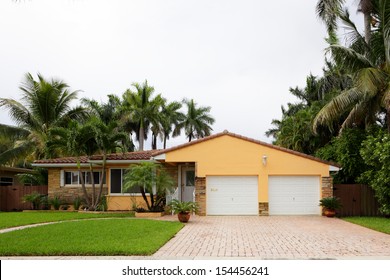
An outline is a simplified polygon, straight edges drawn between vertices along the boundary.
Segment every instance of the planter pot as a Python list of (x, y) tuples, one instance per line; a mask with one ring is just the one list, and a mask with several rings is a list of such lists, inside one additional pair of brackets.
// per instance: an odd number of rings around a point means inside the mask
[(179, 221), (183, 223), (187, 223), (190, 218), (190, 213), (178, 213), (178, 217)]
[(334, 217), (336, 213), (335, 210), (332, 210), (326, 209), (325, 208), (324, 213), (325, 216), (330, 218)]
[(144, 218), (153, 218), (160, 217), (164, 215), (164, 212), (136, 212), (135, 215), (135, 217)]

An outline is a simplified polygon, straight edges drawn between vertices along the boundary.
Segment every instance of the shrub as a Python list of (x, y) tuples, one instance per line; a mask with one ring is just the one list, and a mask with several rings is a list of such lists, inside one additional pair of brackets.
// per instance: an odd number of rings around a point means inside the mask
[(73, 200), (73, 206), (75, 211), (79, 210), (80, 207), (82, 203), (82, 198), (78, 196)]
[(33, 207), (31, 208), (34, 210), (39, 210), (42, 202), (42, 197), (45, 196), (37, 192), (33, 192), (30, 194), (28, 194), (23, 197), (23, 202), (31, 202)]
[(55, 210), (59, 210), (61, 205), (62, 205), (62, 201), (59, 197), (55, 196), (53, 198), (49, 200), (50, 204), (52, 205)]
[(341, 203), (338, 197), (325, 197), (327, 198), (322, 198), (319, 205), (329, 210), (336, 210), (342, 207)]

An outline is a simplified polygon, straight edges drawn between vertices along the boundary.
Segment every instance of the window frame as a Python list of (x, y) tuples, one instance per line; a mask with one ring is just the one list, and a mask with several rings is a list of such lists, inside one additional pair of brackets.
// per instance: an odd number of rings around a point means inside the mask
[[(64, 187), (81, 187), (80, 175), (78, 170), (64, 170)], [(86, 181), (87, 177), (90, 177), (90, 171), (81, 171), (85, 181), (85, 186), (90, 187), (92, 186), (92, 181), (88, 182)], [(100, 180), (102, 176), (102, 172), (100, 171), (93, 171), (94, 175), (94, 177), (97, 172), (99, 175), (99, 179), (97, 183), (95, 180), (95, 186), (100, 184)], [(103, 186), (107, 186), (107, 181), (106, 179), (104, 183), (103, 181)], [(66, 175), (70, 173), (70, 183), (68, 182), (69, 177)], [(77, 179), (74, 178), (77, 177)]]
[[(130, 168), (123, 168), (117, 167), (119, 168), (110, 168), (110, 180), (109, 178), (110, 186), (109, 193), (107, 193), (111, 196), (142, 196), (142, 193), (140, 192), (123, 192), (123, 179), (125, 172)], [(112, 192), (112, 170), (121, 170), (121, 181), (120, 192)], [(145, 191), (145, 195), (149, 195), (149, 193)]]

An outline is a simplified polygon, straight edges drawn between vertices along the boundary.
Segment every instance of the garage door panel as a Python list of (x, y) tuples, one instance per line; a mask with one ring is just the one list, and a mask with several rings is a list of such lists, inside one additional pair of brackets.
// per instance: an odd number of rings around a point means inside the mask
[(270, 215), (320, 215), (320, 207), (318, 206), (320, 197), (320, 180), (318, 176), (269, 176), (269, 211)]
[(207, 176), (206, 181), (206, 203), (207, 215), (258, 215), (258, 181), (257, 176)]

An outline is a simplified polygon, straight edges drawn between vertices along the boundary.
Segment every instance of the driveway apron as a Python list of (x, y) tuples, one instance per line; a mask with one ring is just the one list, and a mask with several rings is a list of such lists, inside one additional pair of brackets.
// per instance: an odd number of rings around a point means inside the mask
[[(227, 257), (265, 259), (360, 259), (390, 258), (390, 235), (378, 232), (335, 218), (329, 218), (318, 216), (270, 216), (266, 217), (248, 216), (192, 216), (189, 223), (173, 238), (152, 256), (158, 258), (179, 258), (198, 259)], [(161, 220), (169, 220), (176, 219), (176, 216), (164, 216)]]

